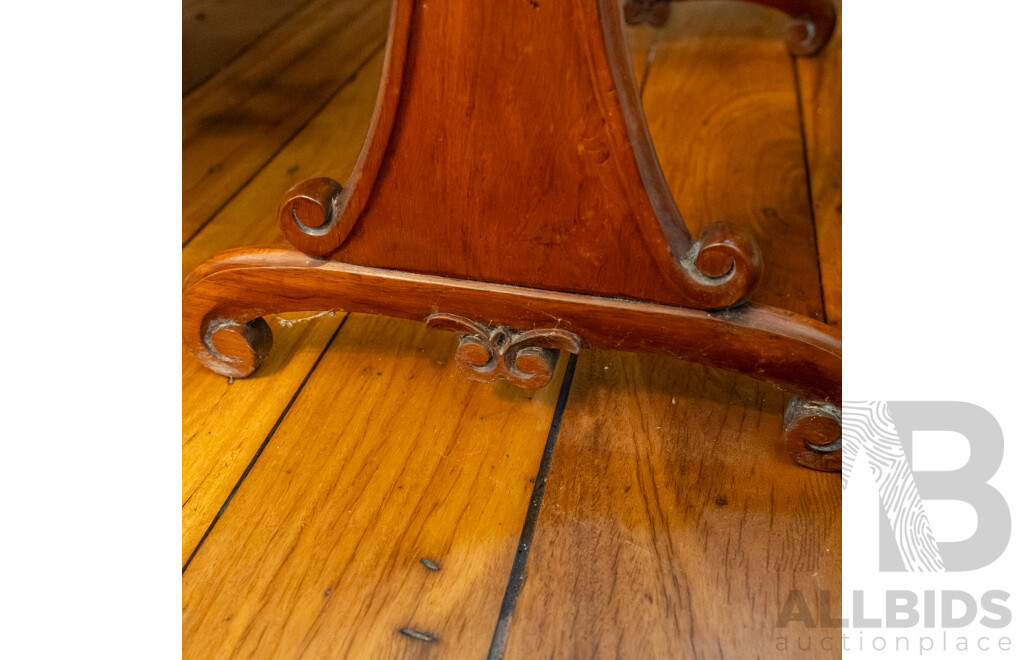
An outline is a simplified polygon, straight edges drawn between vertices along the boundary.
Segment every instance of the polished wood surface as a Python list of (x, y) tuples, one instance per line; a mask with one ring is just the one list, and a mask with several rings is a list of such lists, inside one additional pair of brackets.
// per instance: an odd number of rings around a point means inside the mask
[(332, 310), (377, 314), (426, 321), (439, 310), (467, 318), (482, 318), (512, 328), (560, 328), (579, 336), (587, 347), (665, 354), (755, 376), (809, 397), (841, 401), (841, 341), (838, 332), (806, 317), (778, 309), (748, 304), (717, 312), (582, 295), (369, 268), (316, 259), (287, 248), (244, 248), (223, 253), (193, 270), (184, 283), (183, 335), (192, 353), (205, 367), (232, 378), (248, 377), (267, 349), (269, 330), (260, 316), (282, 312)]
[[(842, 324), (842, 57), (841, 24), (838, 24), (831, 41), (819, 57), (796, 60), (802, 109), (802, 117), (806, 142), (808, 166), (814, 210), (817, 244), (820, 257), (821, 280), (825, 309), (825, 321), (840, 328)], [(837, 2), (840, 13), (842, 4)]]
[[(183, 576), (183, 656), (193, 658), (244, 656), (333, 658), (482, 657), (487, 653), (553, 414), (563, 368), (546, 388), (532, 393), (507, 384), (479, 386), (449, 367), (456, 337), (417, 323), (357, 315), (347, 321)], [(408, 632), (431, 636), (429, 642)]]
[(221, 0), (185, 0), (182, 4), (183, 13), (182, 30), (182, 82), (183, 94), (190, 92), (244, 51), (273, 27), (286, 19), (311, 0), (251, 0), (247, 2), (225, 2)]
[(281, 229), (290, 243), (305, 253), (349, 264), (487, 282), (712, 309), (726, 308), (745, 300), (760, 280), (762, 263), (758, 247), (743, 230), (727, 222), (711, 223), (692, 236), (672, 199), (650, 141), (615, 0), (547, 5), (452, 3), (436, 6), (395, 0), (382, 85), (370, 131), (354, 172), (343, 186), (318, 179), (287, 193), (280, 214)]
[[(345, 178), (356, 162), (377, 94), (384, 53), (379, 52), (358, 70), (356, 74), (295, 137), (280, 147), (275, 156), (240, 190), (229, 191), (231, 199), (194, 236), (183, 250), (182, 278), (204, 261), (224, 250), (245, 245), (285, 243), (277, 224), (276, 212), (283, 192), (316, 173)], [(205, 193), (220, 196), (224, 194), (223, 189)], [(323, 144), (330, 139), (332, 149), (323, 150)], [(197, 201), (204, 205), (207, 200)]]
[[(770, 442), (770, 429), (782, 427), (787, 398), (762, 384), (697, 365), (605, 351), (584, 351), (577, 366), (530, 554), (529, 575), (507, 626), (506, 657), (743, 658), (793, 657), (798, 631), (804, 642), (830, 634), (791, 625), (780, 633), (788, 637), (789, 651), (778, 651), (776, 619), (791, 589), (800, 589), (810, 602), (829, 590), (838, 612), (841, 589), (841, 485), (834, 475), (802, 469), (790, 462), (791, 445)], [(777, 232), (781, 242), (766, 244), (768, 262), (788, 265), (768, 272), (761, 294), (819, 319), (822, 309), (800, 139), (799, 115), (790, 58), (778, 42), (767, 38), (775, 26), (744, 10), (722, 11), (697, 3), (675, 7), (664, 41), (658, 41), (643, 97), (653, 136), (680, 205), (690, 204), (688, 217), (701, 216), (697, 209), (727, 208), (759, 237)], [(840, 657), (837, 642), (833, 651), (800, 652), (809, 658)], [(683, 164), (691, 154), (702, 157), (708, 168), (686, 168)], [(738, 443), (741, 437), (765, 442)]]
[[(255, 377), (230, 383), (183, 356), (184, 463), (183, 552), (183, 640), (185, 657), (440, 657), (486, 657), (490, 648), (508, 657), (572, 657), (580, 649), (599, 648), (598, 657), (649, 657), (648, 651), (671, 650), (681, 657), (729, 657), (792, 657), (776, 650), (775, 621), (788, 590), (800, 587), (813, 603), (817, 588), (833, 589), (833, 615), (839, 616), (839, 502), (836, 476), (797, 468), (780, 440), (786, 396), (767, 384), (675, 359), (582, 349), (574, 377), (561, 377), (532, 394), (501, 383), (471, 384), (454, 367), (456, 337), (415, 322), (338, 313), (334, 317), (288, 314), (289, 328), (271, 315), (275, 347)], [(374, 104), (380, 59), (349, 82), (290, 140), (282, 141), (248, 185), (215, 193), (231, 198), (183, 251), (183, 273), (221, 249), (278, 241), (277, 206), (289, 186), (322, 174), (344, 182), (356, 158)], [(720, 105), (731, 80), (756, 79), (764, 46), (777, 43), (779, 32), (763, 34), (772, 12), (744, 3), (680, 3), (665, 28), (630, 28), (637, 81), (672, 78), (663, 55), (685, 42), (699, 62), (705, 44), (711, 68), (719, 66), (722, 40), (740, 51), (704, 101)], [(751, 228), (766, 200), (809, 198), (805, 181), (814, 169), (757, 183), (755, 175), (735, 187), (736, 223)], [(792, 124), (774, 129), (784, 113), (777, 110), (747, 128), (751, 163), (761, 157), (798, 172), (803, 159), (788, 146), (772, 153), (773, 140), (756, 141), (755, 128), (792, 136)], [(769, 270), (757, 293), (801, 314), (821, 314), (821, 300), (810, 283), (789, 301)], [(766, 262), (791, 259), (791, 286), (802, 268), (811, 281), (818, 277), (813, 241), (802, 238), (780, 256), (765, 248)], [(761, 216), (766, 229), (808, 231), (807, 211)], [(643, 94), (648, 117), (665, 125), (687, 108), (653, 99)], [(651, 128), (661, 160), (691, 146)], [(699, 136), (708, 152), (737, 141), (725, 128)], [(668, 181), (691, 181), (686, 156), (665, 166)], [(796, 85), (772, 91), (772, 107), (796, 107)], [(707, 165), (706, 181), (728, 181), (734, 159)], [(714, 190), (691, 194), (672, 186), (676, 200), (728, 194)], [(566, 380), (572, 395), (562, 410), (553, 401)], [(818, 634), (791, 623), (789, 636)], [(758, 487), (751, 474), (771, 479), (772, 487)], [(714, 78), (695, 64), (687, 75)], [(822, 104), (819, 119), (839, 109)], [(551, 621), (574, 624), (579, 636)], [(186, 516), (197, 500), (207, 504)]]
[(276, 350), (266, 363), (267, 377), (232, 382), (204, 368), (189, 355), (183, 357), (182, 405), (183, 409), (182, 482), (182, 561), (184, 565), (239, 480), (248, 464), (277, 422), (279, 412), (283, 411), (335, 332), (342, 318), (322, 318), (290, 328), (278, 327)]
[[(224, 252), (197, 268), (186, 279), (183, 299), (185, 343), (204, 366), (233, 378), (250, 376), (272, 348), (272, 333), (262, 315), (302, 309), (344, 310), (420, 319), (432, 313), (456, 314), (482, 326), (500, 324), (522, 333), (542, 331), (548, 318), (568, 326), (591, 346), (660, 352), (760, 377), (803, 394), (838, 402), (841, 348), (827, 328), (776, 309), (743, 304), (760, 281), (764, 260), (750, 232), (726, 220), (706, 224), (696, 238), (684, 223), (652, 146), (615, 0), (558, 4), (538, 19), (537, 6), (456, 4), (439, 7), (394, 0), (380, 88), (367, 136), (353, 173), (344, 186), (325, 176), (308, 180), (288, 190), (279, 212), (281, 232), (299, 251), (328, 261), (304, 260), (280, 251)], [(660, 303), (663, 309), (607, 302), (619, 298), (627, 302)], [(722, 310), (713, 317), (690, 314), (688, 308)], [(497, 33), (508, 37), (494, 44), (486, 40)]]
[[(340, 324), (344, 314), (333, 317), (320, 317), (288, 326), (276, 319), (269, 320), (274, 332), (274, 349), (263, 365), (263, 376), (229, 384), (225, 378), (205, 369), (188, 354), (183, 360), (183, 516), (182, 562), (187, 561), (265, 438)], [(354, 166), (376, 96), (383, 57), (379, 52), (294, 139), (283, 145), (278, 154), (188, 243), (182, 254), (183, 276), (213, 254), (232, 247), (281, 240), (274, 211), (283, 191), (316, 170), (341, 177)], [(341, 126), (341, 135), (351, 135), (348, 141), (331, 138)], [(320, 148), (327, 139), (335, 139), (331, 151)], [(310, 315), (298, 314), (289, 318), (302, 318)]]
[[(508, 626), (505, 658), (716, 658), (793, 657), (776, 651), (776, 619), (791, 589), (800, 589), (810, 599), (825, 589), (834, 594), (836, 612), (841, 590), (841, 482), (832, 474), (807, 470), (791, 462), (785, 448), (774, 442), (745, 443), (738, 438), (766, 438), (779, 426), (785, 398), (775, 390), (745, 378), (722, 374), (698, 365), (592, 350), (581, 355), (564, 415), (526, 572), (527, 578)], [(786, 629), (791, 649), (796, 649), (796, 625)], [(829, 633), (799, 629), (803, 637)], [(806, 657), (837, 657), (819, 652)]]
[[(272, 29), (236, 59), (183, 99), (183, 152), (182, 239), (184, 243), (206, 223), (321, 109), (355, 72), (383, 46), (390, 4), (376, 0), (314, 0)], [(337, 64), (325, 67), (324, 61)]]
[[(785, 33), (785, 42), (790, 54), (797, 56), (816, 55), (830, 41), (836, 24), (836, 12), (831, 0), (744, 0), (783, 12), (789, 17)], [(645, 23), (658, 27), (664, 26), (668, 21), (671, 14), (670, 2), (692, 2), (696, 0), (626, 0), (623, 9), (626, 23), (632, 25)]]
[(654, 42), (654, 64), (646, 77), (643, 99), (650, 130), (671, 191), (682, 214), (695, 232), (723, 219), (746, 228), (767, 256), (761, 286), (749, 297), (752, 301), (793, 311), (820, 320), (821, 312), (812, 210), (808, 200), (798, 99), (794, 93), (793, 62), (777, 35), (785, 22), (778, 13), (757, 7), (731, 11), (727, 3), (700, 3), (680, 5), (667, 28), (674, 37)]

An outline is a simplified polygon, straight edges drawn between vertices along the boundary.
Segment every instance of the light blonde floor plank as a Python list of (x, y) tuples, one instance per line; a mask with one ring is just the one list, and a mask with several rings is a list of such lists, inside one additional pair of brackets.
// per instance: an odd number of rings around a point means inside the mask
[[(267, 317), (274, 334), (274, 346), (265, 364), (251, 377), (227, 386), (227, 380), (201, 367), (189, 354), (183, 354), (183, 563), (189, 557), (277, 419), (342, 320), (344, 314), (296, 323), (293, 327), (284, 327), (276, 316)], [(228, 248), (281, 242), (276, 215), (277, 205), (286, 190), (297, 181), (325, 174), (345, 181), (358, 155), (375, 100), (383, 57), (379, 53), (277, 157), (182, 251), (183, 276), (208, 257)], [(309, 317), (303, 314), (284, 315), (285, 320)]]
[[(201, 658), (241, 655), (248, 657), (482, 657), (488, 648), (546, 439), (564, 367), (547, 387), (535, 392), (468, 382), (451, 361), (456, 343), (454, 335), (426, 329), (421, 323), (352, 315), (183, 576), (184, 657)], [(401, 634), (403, 627), (430, 634), (436, 641), (426, 642)], [(428, 570), (421, 557), (438, 563), (440, 571)]]
[(256, 376), (229, 384), (227, 379), (204, 368), (187, 353), (183, 353), (182, 538), (182, 560), (185, 564), (251, 460), (337, 328), (343, 315), (333, 319), (324, 318), (288, 329), (275, 325), (275, 347)]

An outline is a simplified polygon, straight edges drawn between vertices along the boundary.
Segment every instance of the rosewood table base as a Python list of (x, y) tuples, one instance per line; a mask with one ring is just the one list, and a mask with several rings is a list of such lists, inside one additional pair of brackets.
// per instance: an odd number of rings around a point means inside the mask
[[(287, 248), (241, 248), (221, 254), (194, 270), (185, 282), (184, 336), (189, 349), (204, 366), (225, 376), (238, 378), (250, 376), (272, 347), (272, 333), (262, 316), (286, 312), (342, 310), (423, 321), (435, 327), (459, 332), (462, 338), (456, 357), (459, 369), (475, 380), (488, 381), (502, 376), (525, 388), (543, 387), (553, 374), (554, 348), (576, 352), (585, 347), (663, 354), (749, 375), (796, 393), (785, 414), (786, 441), (798, 463), (812, 468), (833, 471), (841, 469), (839, 412), (834, 404), (841, 396), (841, 340), (836, 332), (808, 318), (784, 310), (747, 303), (727, 310), (709, 311), (361, 267), (315, 258)], [(490, 340), (493, 330), (506, 335), (504, 343)], [(517, 333), (509, 328), (533, 328), (528, 333)]]
[[(224, 252), (196, 268), (184, 282), (183, 333), (185, 343), (204, 366), (232, 378), (248, 377), (270, 350), (273, 336), (262, 316), (284, 312), (342, 310), (417, 320), (461, 335), (455, 362), (473, 380), (507, 379), (522, 387), (537, 388), (550, 381), (558, 350), (576, 352), (585, 347), (664, 354), (752, 376), (793, 392), (782, 432), (796, 462), (811, 468), (836, 472), (840, 467), (841, 338), (837, 330), (798, 314), (748, 302), (766, 264), (749, 233), (726, 222), (710, 222), (692, 237), (676, 206), (651, 144), (622, 30), (619, 0), (504, 3), (395, 0), (383, 76), (370, 129), (353, 175), (344, 185), (327, 178), (310, 179), (287, 192), (278, 213), (281, 230), (294, 248), (247, 248)], [(794, 2), (793, 6), (819, 6), (822, 2)]]

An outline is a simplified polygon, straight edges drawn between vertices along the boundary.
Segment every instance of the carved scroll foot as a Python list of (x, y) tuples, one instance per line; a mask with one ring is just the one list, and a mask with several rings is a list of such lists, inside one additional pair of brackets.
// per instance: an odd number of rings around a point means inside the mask
[[(526, 388), (542, 387), (553, 376), (556, 348), (577, 352), (585, 341), (588, 347), (669, 355), (748, 375), (792, 391), (796, 395), (786, 412), (786, 438), (798, 463), (817, 470), (838, 471), (841, 465), (840, 410), (833, 402), (842, 397), (841, 338), (838, 331), (817, 321), (783, 310), (751, 304), (713, 312), (649, 303), (363, 267), (317, 259), (293, 250), (277, 248), (248, 248), (223, 253), (196, 268), (185, 281), (183, 304), (183, 334), (185, 343), (203, 365), (223, 375), (239, 378), (252, 373), (271, 346), (271, 333), (260, 317), (268, 314), (341, 309), (355, 313), (381, 314), (426, 322), (462, 334), (456, 356), (459, 369), (475, 380), (507, 379)], [(486, 319), (490, 327), (468, 319)], [(508, 328), (534, 328), (522, 332)]]
[[(247, 330), (238, 328), (267, 314), (342, 309), (349, 312), (379, 314), (422, 321), (440, 309), (467, 318), (483, 319), (512, 328), (542, 328), (516, 334), (512, 345), (537, 347), (574, 349), (561, 332), (571, 333), (590, 347), (668, 355), (746, 374), (789, 390), (810, 400), (836, 401), (841, 398), (841, 337), (836, 329), (785, 310), (748, 304), (715, 313), (664, 305), (363, 267), (312, 258), (299, 252), (278, 248), (247, 248), (222, 253), (195, 269), (185, 281), (183, 301), (183, 332), (185, 343), (202, 362), (220, 373), (243, 375), (246, 350), (261, 358), (269, 344), (269, 331), (260, 331), (258, 322)], [(210, 357), (216, 357), (205, 340), (212, 326), (218, 340), (212, 344), (226, 359), (210, 364)], [(230, 337), (219, 338), (225, 329), (240, 332), (245, 341), (235, 349)], [(557, 336), (539, 337), (536, 333), (548, 333), (552, 319), (557, 319)], [(455, 331), (474, 335), (476, 327), (455, 326)], [(217, 322), (225, 320), (239, 325), (217, 328)]]
[(558, 356), (557, 349), (563, 349), (577, 354), (581, 347), (580, 338), (573, 333), (557, 328), (515, 332), (502, 325), (489, 327), (452, 314), (435, 313), (426, 318), (427, 326), (459, 332), (460, 341), (456, 354), (456, 360), (459, 370), (474, 382), (489, 382), (501, 378), (525, 389), (538, 389), (547, 385), (553, 375)]
[(816, 401), (794, 396), (787, 406), (784, 418), (784, 432), (787, 445), (795, 461), (802, 466), (817, 470), (833, 472), (842, 471), (841, 409), (835, 405), (826, 401)]
[(247, 322), (240, 322), (224, 318), (215, 318), (207, 321), (201, 332), (201, 344), (192, 351), (201, 364), (215, 372), (233, 378), (242, 378), (251, 375), (271, 349), (273, 341), (271, 329), (261, 317)]

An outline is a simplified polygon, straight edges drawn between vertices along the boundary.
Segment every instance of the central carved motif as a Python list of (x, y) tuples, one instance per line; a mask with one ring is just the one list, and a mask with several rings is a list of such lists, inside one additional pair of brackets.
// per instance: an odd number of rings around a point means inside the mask
[(456, 353), (456, 362), (460, 371), (472, 380), (479, 382), (490, 382), (501, 377), (524, 389), (538, 389), (546, 385), (552, 377), (557, 360), (557, 350), (562, 349), (575, 353), (579, 352), (581, 344), (579, 337), (568, 331), (557, 328), (544, 328), (518, 332), (501, 325), (490, 327), (453, 314), (435, 313), (426, 318), (428, 327), (458, 332), (460, 340)]
[[(269, 246), (226, 251), (194, 269), (184, 283), (183, 336), (200, 363), (232, 379), (251, 375), (270, 349), (272, 337), (264, 315), (336, 309), (419, 320), (460, 334), (456, 366), (471, 379), (484, 382), (504, 378), (524, 388), (542, 388), (553, 377), (558, 349), (579, 352), (582, 338), (593, 348), (661, 354), (746, 374), (789, 389), (810, 403), (787, 417), (786, 433), (799, 463), (832, 471), (842, 467), (838, 403), (842, 398), (842, 333), (814, 319), (749, 300), (765, 266), (752, 232), (706, 214), (698, 234), (687, 228), (654, 151), (621, 24), (622, 0), (431, 3), (395, 0), (377, 104), (356, 167), (344, 184), (321, 176), (292, 187), (278, 211), (281, 230), (295, 250)], [(825, 43), (835, 18), (829, 0), (752, 0), (790, 14), (800, 50)], [(485, 322), (440, 312), (441, 307)], [(646, 7), (663, 0), (635, 0)]]

